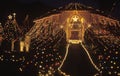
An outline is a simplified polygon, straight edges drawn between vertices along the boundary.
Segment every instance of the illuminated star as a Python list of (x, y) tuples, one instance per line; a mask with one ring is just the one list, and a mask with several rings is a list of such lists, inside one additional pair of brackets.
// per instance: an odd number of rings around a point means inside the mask
[(74, 20), (76, 22), (78, 19), (77, 15), (76, 17), (75, 15), (73, 18), (73, 22)]
[(12, 15), (10, 15), (7, 17), (11, 20), (12, 19)]

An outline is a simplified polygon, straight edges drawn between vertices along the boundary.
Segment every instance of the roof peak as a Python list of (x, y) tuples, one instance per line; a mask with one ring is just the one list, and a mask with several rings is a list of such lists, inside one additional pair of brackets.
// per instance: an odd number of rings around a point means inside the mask
[(64, 10), (85, 10), (88, 9), (86, 10), (93, 8), (91, 7), (85, 6), (85, 5), (78, 2), (72, 2), (64, 6)]

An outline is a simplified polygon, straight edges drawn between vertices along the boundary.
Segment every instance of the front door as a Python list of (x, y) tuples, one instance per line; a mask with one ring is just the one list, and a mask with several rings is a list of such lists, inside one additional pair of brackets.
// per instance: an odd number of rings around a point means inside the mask
[(79, 40), (79, 31), (71, 31), (71, 35), (70, 39), (73, 40)]

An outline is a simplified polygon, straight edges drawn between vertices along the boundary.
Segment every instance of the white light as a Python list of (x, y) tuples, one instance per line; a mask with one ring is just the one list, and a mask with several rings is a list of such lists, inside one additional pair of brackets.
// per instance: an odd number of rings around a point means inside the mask
[(111, 72), (107, 72), (110, 74), (111, 74)]
[(116, 67), (119, 68), (119, 66)]
[(113, 69), (113, 66), (111, 66), (111, 69)]
[(116, 65), (116, 62), (112, 63), (115, 65)]
[(88, 24), (88, 28), (91, 27), (91, 24)]
[(42, 68), (41, 64), (39, 67)]
[(13, 13), (14, 17), (16, 14), (17, 13)]
[(44, 52), (41, 53), (44, 54)]
[(113, 63), (113, 61), (110, 62)]
[(62, 30), (63, 26), (63, 25), (61, 25), (60, 27)]
[(120, 73), (116, 74), (119, 76), (120, 76)]
[(114, 73), (116, 74), (118, 72), (115, 71)]
[(22, 68), (20, 68), (18, 69), (22, 72), (23, 71)]

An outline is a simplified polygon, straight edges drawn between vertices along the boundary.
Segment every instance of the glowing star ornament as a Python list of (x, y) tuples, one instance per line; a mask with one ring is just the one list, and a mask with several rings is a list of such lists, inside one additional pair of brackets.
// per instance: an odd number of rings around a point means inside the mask
[(78, 21), (78, 17), (76, 15), (72, 18), (74, 22), (77, 22)]
[(9, 15), (8, 18), (9, 19), (11, 20), (12, 19), (12, 15)]

